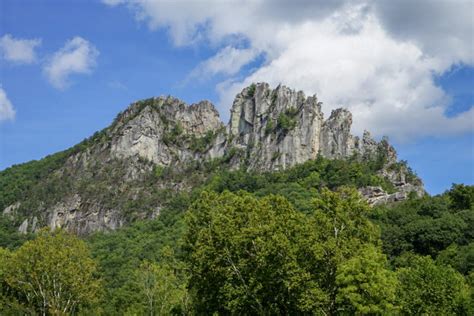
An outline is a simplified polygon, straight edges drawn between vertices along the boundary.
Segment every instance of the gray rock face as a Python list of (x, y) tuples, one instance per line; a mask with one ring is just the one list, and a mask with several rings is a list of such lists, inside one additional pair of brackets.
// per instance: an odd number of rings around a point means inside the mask
[(112, 156), (120, 159), (137, 156), (161, 166), (168, 166), (178, 161), (182, 161), (196, 158), (195, 153), (183, 144), (173, 142), (166, 137), (174, 136), (179, 137), (178, 133), (185, 135), (192, 135), (196, 138), (204, 137), (207, 132), (217, 131), (222, 125), (217, 111), (210, 102), (205, 101), (189, 106), (177, 99), (169, 97), (154, 98), (150, 104), (142, 109), (135, 105), (126, 110), (116, 125), (110, 132), (112, 138), (110, 151)]
[(321, 131), (321, 153), (324, 157), (333, 158), (342, 158), (352, 155), (355, 149), (355, 138), (350, 134), (350, 130), (352, 122), (352, 115), (347, 109), (338, 109), (333, 111), (328, 119), (323, 124)]
[(229, 148), (235, 147), (246, 152), (247, 162), (250, 168), (262, 170), (272, 170), (283, 169), (308, 160), (316, 158), (320, 149), (320, 133), (323, 120), (321, 105), (315, 96), (306, 98), (302, 91), (296, 92), (281, 85), (272, 91), (267, 84), (258, 84), (243, 90), (236, 98), (232, 106), (229, 127), (230, 135)]
[(101, 231), (120, 228), (124, 224), (120, 219), (120, 213), (116, 210), (104, 209), (98, 204), (84, 206), (80, 196), (76, 194), (53, 206), (49, 211), (49, 216), (48, 221), (50, 229), (54, 231), (56, 229), (63, 228), (78, 234), (86, 234), (92, 231)]
[(19, 202), (13, 203), (15, 204), (10, 205), (4, 209), (2, 213), (4, 215), (2, 216), (14, 217), (16, 210), (20, 207), (21, 203)]
[(333, 111), (326, 121), (321, 110), (322, 103), (318, 101), (316, 95), (307, 97), (300, 91), (292, 90), (284, 86), (279, 86), (273, 90), (265, 83), (260, 83), (253, 86), (246, 88), (236, 97), (231, 110), (231, 117), (228, 129), (232, 139), (227, 146), (241, 148), (247, 152), (247, 162), (251, 168), (262, 170), (274, 170), (287, 168), (314, 158), (319, 154), (327, 158), (345, 158), (353, 155), (368, 156), (376, 155), (379, 147), (384, 146), (390, 152), (389, 159), (396, 161), (396, 155), (394, 149), (385, 141), (379, 143), (372, 139), (369, 132), (365, 132), (362, 140), (350, 134), (352, 122), (352, 115), (347, 109), (338, 109)]
[(25, 219), (20, 226), (19, 225), (18, 231), (23, 234), (26, 234), (28, 229), (28, 219)]
[[(231, 116), (228, 125), (224, 127), (214, 106), (208, 100), (189, 106), (177, 99), (170, 97), (161, 97), (138, 102), (134, 104), (121, 114), (108, 132), (110, 138), (105, 159), (115, 158), (119, 159), (138, 158), (162, 166), (170, 166), (193, 160), (204, 160), (222, 157), (232, 149), (237, 149), (240, 155), (231, 161), (236, 168), (243, 162), (252, 170), (273, 170), (284, 169), (317, 157), (318, 153), (327, 158), (343, 158), (356, 154), (362, 156), (376, 155), (379, 148), (385, 146), (391, 161), (396, 161), (396, 152), (386, 141), (376, 142), (367, 131), (361, 140), (350, 133), (352, 115), (347, 109), (336, 109), (325, 121), (317, 95), (306, 97), (302, 91), (296, 91), (284, 86), (271, 89), (267, 83), (259, 83), (243, 89), (236, 97), (231, 109)], [(213, 136), (206, 148), (197, 151), (194, 144), (209, 133)], [(131, 178), (137, 178), (131, 170)], [(77, 156), (70, 159), (81, 160)], [(87, 158), (82, 164), (87, 165)]]
[[(19, 228), (21, 232), (33, 231), (45, 223), (53, 230), (61, 227), (80, 234), (85, 234), (99, 230), (113, 230), (126, 224), (122, 204), (139, 199), (146, 193), (132, 185), (141, 181), (156, 167), (174, 167), (178, 169), (187, 163), (231, 156), (228, 168), (238, 168), (242, 163), (252, 170), (268, 171), (284, 169), (316, 158), (319, 154), (327, 158), (342, 158), (354, 156), (361, 158), (375, 158), (384, 152), (386, 164), (379, 173), (392, 182), (397, 192), (390, 195), (377, 187), (364, 188), (360, 191), (372, 205), (405, 199), (412, 191), (419, 195), (425, 194), (420, 180), (412, 181), (407, 180), (408, 169), (405, 165), (395, 168), (388, 167), (397, 163), (396, 152), (386, 139), (377, 142), (366, 131), (361, 139), (351, 134), (352, 114), (346, 109), (335, 109), (326, 120), (316, 95), (310, 96), (283, 86), (272, 89), (265, 83), (258, 83), (246, 88), (236, 96), (231, 109), (231, 116), (227, 127), (220, 121), (219, 114), (210, 102), (204, 101), (189, 106), (176, 98), (160, 97), (137, 102), (133, 104), (120, 114), (109, 128), (93, 136), (85, 148), (74, 153), (66, 160), (64, 167), (54, 172), (50, 177), (63, 179), (69, 187), (59, 201), (40, 203), (35, 214), (43, 214), (38, 218), (32, 215), (25, 219)], [(141, 218), (159, 216), (161, 207), (159, 202), (146, 212), (142, 211)], [(4, 214), (13, 215), (21, 204), (16, 203), (3, 210)], [(154, 184), (182, 189), (182, 183)], [(111, 204), (106, 202), (111, 197), (120, 203)]]
[(410, 194), (415, 194), (416, 196), (420, 196), (424, 195), (424, 191), (418, 186), (411, 184), (406, 183), (397, 187), (396, 186), (397, 191), (393, 193), (388, 193), (380, 187), (377, 186), (375, 187), (370, 186), (359, 189), (359, 192), (367, 201), (371, 206), (389, 203), (405, 200), (409, 197)]

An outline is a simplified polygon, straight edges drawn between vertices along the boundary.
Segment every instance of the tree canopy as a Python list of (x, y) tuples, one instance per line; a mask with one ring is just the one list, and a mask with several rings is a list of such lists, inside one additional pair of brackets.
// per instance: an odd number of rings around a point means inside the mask
[[(0, 216), (0, 274), (0, 310), (7, 315), (31, 314), (164, 315), (217, 314), (312, 314), (320, 315), (387, 314), (473, 315), (474, 295), (474, 186), (455, 185), (444, 194), (414, 198), (392, 204), (369, 207), (355, 189), (369, 185), (379, 185), (391, 193), (393, 186), (379, 175), (377, 162), (364, 164), (358, 160), (328, 160), (321, 157), (286, 170), (268, 173), (248, 172), (244, 170), (226, 170), (211, 164), (191, 167), (189, 176), (195, 185), (191, 191), (156, 190), (154, 180), (178, 181), (184, 175), (165, 168), (155, 168), (147, 183), (151, 191), (125, 203), (128, 218), (135, 218), (162, 200), (163, 206), (157, 219), (136, 222), (112, 232), (99, 232), (82, 239), (61, 231), (22, 235), (17, 229), (19, 222), (11, 215)], [(16, 166), (5, 174), (22, 181), (15, 173), (23, 174), (28, 181), (18, 186), (21, 190), (0, 193), (5, 205), (29, 192), (43, 196), (42, 192), (49, 189), (34, 186), (35, 179), (44, 169), (41, 164)], [(90, 184), (91, 194), (101, 194), (100, 187)], [(208, 171), (207, 179), (198, 178)], [(73, 298), (69, 304), (64, 298)]]
[(379, 231), (367, 218), (368, 206), (354, 190), (345, 189), (340, 192), (323, 191), (321, 198), (314, 201), (314, 211), (310, 214), (304, 214), (295, 210), (286, 199), (272, 195), (259, 199), (245, 192), (234, 193), (226, 192), (219, 194), (208, 192), (203, 193), (198, 201), (191, 206), (187, 219), (188, 230), (185, 236), (185, 260), (189, 263), (190, 275), (189, 287), (198, 312), (242, 314), (271, 314), (282, 315), (303, 313), (336, 314), (341, 311), (382, 312), (391, 310), (396, 287), (395, 276), (386, 268), (386, 260), (379, 245)]
[(43, 231), (34, 240), (28, 241), (15, 251), (7, 253), (3, 249), (0, 258), (2, 265), (0, 275), (2, 277), (4, 305), (7, 312), (9, 306), (16, 308), (15, 304), (9, 304), (18, 302), (31, 312), (43, 315), (65, 315), (96, 306), (100, 296), (101, 284), (95, 275), (96, 271), (96, 262), (91, 258), (86, 243), (74, 236), (62, 231), (51, 232)]

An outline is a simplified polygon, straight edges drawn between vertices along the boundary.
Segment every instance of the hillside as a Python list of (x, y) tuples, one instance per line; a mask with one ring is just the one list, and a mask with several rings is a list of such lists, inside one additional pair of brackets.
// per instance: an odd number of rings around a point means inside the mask
[(395, 150), (385, 138), (376, 143), (366, 131), (361, 139), (350, 134), (351, 113), (341, 108), (324, 120), (319, 100), (282, 86), (272, 89), (266, 84), (256, 84), (244, 89), (234, 100), (229, 125), (222, 124), (213, 105), (206, 101), (190, 105), (171, 97), (159, 97), (136, 102), (120, 113), (110, 126), (68, 150), (34, 161), (9, 168), (0, 173), (0, 291), (0, 309), (8, 315), (30, 314), (59, 315), (318, 315), (388, 314), (471, 315), (474, 308), (474, 225), (474, 187), (458, 184), (443, 194), (431, 197), (424, 192), (422, 182), (404, 161), (398, 161)]
[[(254, 310), (281, 315), (324, 313), (330, 315), (365, 313), (404, 315), (419, 313), (450, 315), (471, 315), (473, 307), (474, 261), (473, 225), (474, 221), (474, 187), (457, 185), (444, 194), (435, 197), (411, 195), (406, 201), (369, 208), (354, 189), (347, 188), (377, 183), (390, 189), (390, 183), (375, 175), (366, 162), (318, 158), (282, 171), (258, 173), (241, 170), (216, 170), (204, 184), (166, 196), (166, 204), (155, 219), (139, 220), (110, 232), (95, 232), (85, 238), (83, 244), (91, 251), (82, 258), (71, 257), (66, 251), (77, 238), (58, 229), (53, 233), (42, 231), (35, 234), (21, 234), (6, 217), (0, 217), (0, 308), (13, 315), (42, 310), (37, 301), (24, 297), (32, 292), (16, 281), (35, 273), (49, 273), (50, 269), (69, 282), (71, 273), (76, 278), (77, 263), (94, 262), (95, 271), (86, 278), (90, 298), (83, 300), (79, 310), (88, 315), (147, 315), (151, 313), (171, 315), (230, 314), (259, 314)], [(163, 172), (159, 179), (176, 181), (175, 174)], [(101, 282), (100, 292), (89, 284), (98, 278)]]
[(267, 83), (258, 83), (245, 88), (236, 97), (231, 109), (231, 117), (227, 126), (222, 123), (214, 106), (206, 100), (190, 106), (173, 97), (158, 97), (135, 102), (117, 116), (111, 125), (72, 148), (37, 161), (17, 165), (0, 172), (0, 210), (12, 219), (22, 232), (32, 232), (44, 226), (52, 228), (62, 227), (79, 234), (88, 234), (94, 231), (113, 230), (139, 219), (154, 218), (167, 203), (169, 196), (177, 192), (186, 191), (209, 180), (210, 176), (222, 170), (248, 170), (257, 174), (288, 169), (319, 157), (335, 161), (344, 160), (349, 165), (361, 162), (366, 165), (361, 175), (352, 175), (366, 180), (353, 183), (372, 204), (406, 199), (411, 192), (419, 196), (424, 194), (422, 183), (404, 162), (397, 161), (395, 149), (384, 139), (377, 143), (366, 131), (361, 139), (350, 134), (352, 119), (351, 113), (344, 109), (334, 110), (326, 120), (321, 110), (322, 104), (315, 96), (307, 97), (302, 93), (280, 85), (272, 90)]

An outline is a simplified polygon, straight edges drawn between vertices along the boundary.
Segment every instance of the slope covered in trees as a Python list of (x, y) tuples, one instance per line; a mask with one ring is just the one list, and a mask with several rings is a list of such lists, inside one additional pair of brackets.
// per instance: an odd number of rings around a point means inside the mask
[[(412, 198), (404, 202), (370, 208), (360, 197), (355, 189), (367, 185), (381, 185), (390, 191), (390, 184), (378, 177), (371, 164), (348, 160), (330, 160), (319, 158), (285, 171), (269, 173), (250, 173), (243, 170), (230, 171), (212, 168), (212, 176), (189, 192), (184, 191), (176, 195), (169, 193), (157, 219), (145, 221), (137, 221), (130, 226), (113, 232), (93, 234), (82, 241), (62, 232), (21, 235), (12, 228), (7, 217), (1, 217), (2, 248), (0, 255), (1, 308), (8, 314), (29, 313), (60, 314), (61, 303), (48, 298), (46, 304), (37, 300), (34, 288), (20, 285), (33, 275), (44, 282), (44, 289), (54, 291), (54, 284), (46, 282), (52, 274), (67, 286), (71, 298), (77, 299), (74, 313), (114, 315), (119, 314), (137, 315), (202, 314), (360, 314), (403, 314), (470, 315), (473, 311), (473, 263), (474, 186), (455, 185), (445, 194), (432, 197)], [(165, 169), (156, 171), (155, 177), (170, 179), (181, 176)], [(80, 287), (69, 271), (83, 271), (83, 281)], [(77, 269), (77, 263), (88, 269)]]

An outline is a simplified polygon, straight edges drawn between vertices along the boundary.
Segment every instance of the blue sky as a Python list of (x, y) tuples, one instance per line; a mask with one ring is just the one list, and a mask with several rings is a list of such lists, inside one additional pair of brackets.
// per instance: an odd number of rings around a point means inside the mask
[[(423, 179), (428, 192), (435, 194), (448, 189), (452, 183), (474, 184), (474, 128), (473, 115), (474, 95), (474, 56), (472, 2), (460, 2), (454, 7), (441, 0), (427, 9), (420, 0), (416, 6), (402, 0), (395, 11), (389, 2), (353, 4), (344, 1), (314, 2), (298, 1), (294, 6), (283, 0), (270, 7), (265, 1), (248, 1), (244, 6), (214, 2), (117, 0), (97, 1), (19, 1), (7, 0), (0, 3), (0, 169), (41, 157), (69, 147), (110, 124), (117, 113), (136, 100), (164, 94), (174, 95), (190, 103), (207, 98), (216, 104), (225, 122), (234, 94), (252, 81), (266, 81), (273, 85), (282, 83), (310, 94), (316, 93), (324, 103), (325, 115), (338, 106), (348, 107), (354, 114), (354, 132), (359, 135), (365, 127), (378, 137), (388, 135), (398, 152)], [(435, 25), (437, 20), (453, 22)], [(400, 25), (400, 16), (408, 16)], [(421, 23), (424, 19), (432, 24)]]

